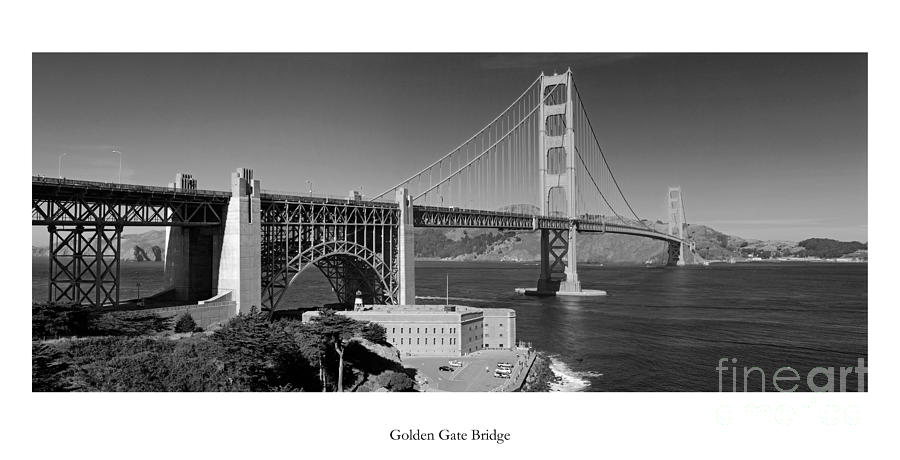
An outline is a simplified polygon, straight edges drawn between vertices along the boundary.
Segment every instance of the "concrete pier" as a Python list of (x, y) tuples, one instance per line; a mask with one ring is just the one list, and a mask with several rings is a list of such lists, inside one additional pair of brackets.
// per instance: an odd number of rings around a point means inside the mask
[(399, 295), (398, 304), (403, 305), (415, 305), (415, 264), (414, 241), (413, 204), (407, 188), (401, 188), (396, 191), (396, 199), (400, 209), (399, 242)]
[[(221, 227), (179, 227), (167, 226), (165, 230), (165, 254), (164, 258), (165, 290), (171, 290), (174, 294), (173, 300), (192, 302), (211, 297), (217, 290), (217, 276), (223, 236)], [(168, 185), (177, 190), (197, 190), (197, 181), (191, 174), (177, 173), (175, 182)]]
[(260, 181), (253, 178), (253, 170), (242, 168), (231, 174), (232, 194), (228, 207), (218, 272), (217, 295), (232, 292), (232, 298), (236, 303), (235, 313), (247, 313), (253, 308), (260, 309), (262, 292), (261, 281), (261, 242)]

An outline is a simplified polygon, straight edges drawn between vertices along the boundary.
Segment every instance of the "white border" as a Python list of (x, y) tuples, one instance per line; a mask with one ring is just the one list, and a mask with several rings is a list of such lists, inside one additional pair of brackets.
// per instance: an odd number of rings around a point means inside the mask
[[(33, 395), (24, 376), (30, 366), (27, 332), (30, 274), (25, 268), (27, 230), (23, 225), (2, 229), (8, 250), (2, 278), (14, 294), (7, 299), (3, 343), (3, 450), (8, 458), (251, 458), (352, 457), (481, 458), (485, 453), (542, 459), (577, 454), (593, 458), (685, 454), (694, 457), (805, 457), (817, 453), (833, 457), (897, 450), (887, 444), (887, 430), (894, 425), (896, 370), (891, 366), (897, 301), (889, 290), (895, 283), (892, 262), (899, 260), (888, 232), (896, 229), (897, 117), (896, 13), (874, 2), (709, 2), (569, 3), (577, 13), (550, 21), (542, 11), (559, 11), (545, 2), (458, 2), (426, 4), (419, 2), (341, 2), (328, 8), (323, 1), (314, 4), (257, 2), (95, 2), (90, 8), (83, 2), (45, 1), (30, 7), (21, 2), (4, 7), (4, 128), (8, 169), (6, 215), (26, 216), (24, 191), (30, 168), (26, 155), (31, 143), (31, 51), (683, 51), (869, 51), (869, 95), (870, 304), (869, 355), (873, 375), (869, 393), (832, 395), (738, 394), (537, 394), (321, 395), (119, 394)], [(390, 442), (386, 434), (392, 428), (495, 428), (512, 433), (512, 440), (499, 447), (491, 443)]]

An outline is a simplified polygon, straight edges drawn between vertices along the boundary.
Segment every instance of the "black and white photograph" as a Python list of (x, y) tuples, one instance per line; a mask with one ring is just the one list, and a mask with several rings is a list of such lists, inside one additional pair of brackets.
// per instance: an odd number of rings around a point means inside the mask
[[(870, 229), (873, 263), (892, 259), (871, 218), (894, 214), (890, 187), (869, 174), (892, 169), (870, 154), (870, 143), (895, 115), (870, 115), (889, 100), (873, 95), (884, 75), (871, 66), (885, 59), (868, 34), (843, 46), (740, 43), (731, 47), (692, 35), (674, 49), (663, 31), (628, 46), (605, 46), (583, 30), (561, 47), (499, 45), (519, 34), (554, 35), (535, 9), (532, 28), (505, 24), (492, 41), (455, 42), (450, 33), (439, 46), (408, 42), (431, 23), (413, 22), (408, 33), (355, 16), (339, 28), (317, 22), (312, 29), (345, 34), (350, 24), (365, 24), (328, 47), (323, 33), (295, 32), (311, 40), (276, 43), (286, 29), (244, 47), (235, 33), (156, 46), (148, 35), (123, 31), (123, 43), (113, 38), (127, 23), (113, 23), (108, 47), (95, 43), (101, 21), (85, 18), (88, 32), (69, 46), (51, 35), (18, 52), (30, 68), (30, 92), (20, 91), (31, 114), (17, 134), (31, 150), (31, 388), (20, 388), (28, 417), (69, 442), (32, 458), (87, 455), (82, 433), (107, 425), (119, 444), (171, 438), (175, 444), (139, 453), (147, 458), (352, 456), (519, 457), (631, 455), (642, 431), (656, 439), (646, 455), (708, 451), (695, 446), (707, 432), (718, 450), (768, 436), (793, 456), (840, 434), (875, 441), (876, 388), (885, 389), (892, 345), (877, 331), (891, 326), (889, 269), (875, 265), (870, 283)], [(23, 318), (10, 325), (24, 366)], [(91, 458), (131, 456), (110, 446)], [(875, 355), (877, 381), (870, 385), (869, 350)], [(24, 156), (8, 176), (26, 177)], [(178, 37), (190, 21), (173, 16)], [(801, 429), (792, 444), (784, 430)], [(485, 32), (474, 24), (456, 32)], [(831, 455), (855, 453), (847, 444)], [(24, 234), (7, 236), (16, 248)]]
[(484, 391), (865, 391), (867, 365), (866, 54), (810, 54), (324, 54), (35, 54), (32, 201), (34, 391)]

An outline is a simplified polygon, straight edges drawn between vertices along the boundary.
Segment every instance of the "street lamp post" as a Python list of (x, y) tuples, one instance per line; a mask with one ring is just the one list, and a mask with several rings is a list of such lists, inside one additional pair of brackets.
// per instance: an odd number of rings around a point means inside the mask
[(59, 154), (58, 163), (58, 178), (62, 179), (61, 170), (62, 158), (67, 155), (67, 152), (65, 152), (60, 155)]
[(119, 155), (119, 164), (118, 179), (118, 183), (121, 184), (122, 163), (122, 154), (120, 151), (116, 150), (112, 150), (112, 153), (115, 153)]
[(306, 182), (308, 186), (308, 192), (311, 197), (312, 195), (312, 183), (310, 180), (306, 180)]

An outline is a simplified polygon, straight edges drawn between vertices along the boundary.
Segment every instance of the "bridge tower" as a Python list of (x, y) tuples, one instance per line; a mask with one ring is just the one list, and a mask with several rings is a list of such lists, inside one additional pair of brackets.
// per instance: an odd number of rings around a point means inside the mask
[[(575, 194), (576, 186), (576, 166), (572, 72), (568, 70), (560, 75), (546, 76), (542, 74), (540, 78), (541, 98), (538, 114), (539, 131), (538, 142), (538, 156), (541, 214), (545, 216), (562, 216), (572, 219), (577, 218)], [(577, 230), (573, 219), (568, 229), (556, 230), (541, 230), (541, 271), (537, 289), (539, 293), (577, 293), (582, 291), (577, 272)]]
[(260, 180), (254, 179), (252, 169), (240, 168), (231, 174), (232, 197), (229, 202), (222, 241), (221, 254), (218, 265), (217, 295), (224, 295), (231, 291), (232, 299), (237, 303), (235, 313), (248, 313), (255, 307), (258, 312), (262, 307), (261, 216), (261, 189)]
[[(685, 221), (681, 187), (677, 186), (675, 187), (669, 187), (668, 196), (668, 226), (667, 233), (678, 238), (683, 241), (686, 239), (686, 225)], [(670, 242), (668, 249), (668, 260), (667, 265), (672, 266), (676, 265), (681, 266), (685, 265), (685, 260), (690, 252), (683, 242), (680, 243)]]
[(396, 189), (396, 199), (399, 206), (399, 211), (400, 220), (398, 228), (398, 238), (399, 288), (398, 305), (415, 305), (415, 273), (413, 204), (412, 199), (407, 188)]

